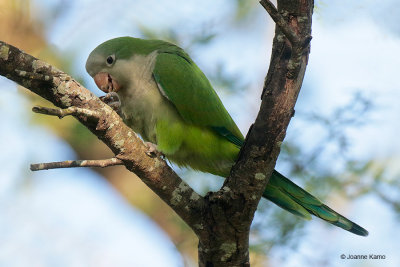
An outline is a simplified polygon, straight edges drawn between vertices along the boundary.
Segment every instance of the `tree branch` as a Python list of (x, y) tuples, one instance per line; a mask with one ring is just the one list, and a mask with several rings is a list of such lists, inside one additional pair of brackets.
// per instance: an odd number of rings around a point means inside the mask
[[(146, 154), (148, 149), (141, 140), (130, 128), (126, 126), (118, 115), (98, 98), (67, 74), (44, 62), (35, 58), (13, 46), (0, 41), (0, 75), (12, 80), (51, 102), (62, 109), (54, 109), (38, 107), (33, 108), (34, 112), (62, 117), (68, 115), (74, 116), (111, 149), (116, 156), (117, 162), (123, 162), (127, 169), (133, 172), (161, 198), (174, 209), (177, 214), (188, 224), (201, 226), (200, 213), (205, 201), (190, 187), (159, 157), (151, 157)], [(84, 161), (69, 161), (71, 162), (45, 164), (41, 166), (33, 165), (34, 169), (40, 167), (46, 168), (53, 165), (64, 166), (77, 164), (81, 166), (91, 164), (99, 164), (102, 162)], [(198, 235), (201, 227), (193, 228)]]
[[(279, 29), (289, 41), (292, 47), (291, 56), (289, 63), (287, 67), (288, 71), (286, 75), (288, 79), (295, 79), (300, 72), (301, 64), (301, 59), (304, 54), (308, 54), (308, 49), (311, 39), (311, 28), (307, 34), (301, 33), (299, 31), (303, 24), (307, 25), (307, 23), (311, 21), (308, 15), (303, 12), (302, 14), (297, 11), (301, 10), (292, 10), (297, 13), (290, 13), (287, 9), (282, 9), (281, 14), (269, 0), (260, 0), (260, 3), (266, 10), (279, 28)], [(278, 3), (283, 3), (286, 1), (278, 1)], [(314, 7), (312, 2), (311, 9)], [(293, 4), (294, 6), (298, 4)]]
[[(191, 188), (159, 157), (154, 158), (146, 154), (148, 149), (132, 130), (124, 124), (122, 120), (114, 111), (68, 75), (46, 63), (31, 56), (10, 45), (0, 41), (0, 74), (16, 82), (48, 100), (61, 109), (34, 107), (35, 112), (61, 117), (69, 115), (74, 116), (110, 148), (116, 154), (115, 158), (124, 164), (128, 170), (132, 171), (175, 211), (193, 230), (199, 238), (199, 266), (249, 266), (249, 236), (250, 226), (259, 202), (274, 168), (287, 127), (294, 112), (294, 108), (303, 80), (308, 60), (313, 0), (278, 0), (277, 10), (269, 1), (261, 0), (262, 4), (277, 23), (269, 68), (264, 85), (260, 110), (255, 121), (246, 137), (246, 142), (242, 148), (237, 162), (220, 190), (208, 193), (204, 198), (200, 196)], [(50, 163), (59, 166), (75, 165), (88, 165), (82, 161)]]
[[(222, 188), (217, 192), (208, 194), (205, 199), (210, 208), (204, 216), (207, 221), (215, 222), (210, 225), (227, 225), (230, 227), (212, 227), (199, 236), (199, 257), (201, 266), (206, 266), (210, 263), (220, 266), (249, 266), (248, 251), (249, 229), (259, 202), (274, 168), (287, 127), (294, 112), (294, 108), (303, 80), (308, 60), (309, 48), (307, 41), (297, 41), (301, 40), (311, 40), (311, 22), (313, 7), (313, 0), (278, 0), (278, 10), (271, 8), (271, 14), (281, 23), (276, 27), (270, 63), (263, 90), (260, 110), (254, 123), (247, 134), (245, 143), (240, 152), (239, 159), (232, 169)], [(279, 14), (286, 14), (285, 19), (289, 20), (285, 23)], [(261, 1), (272, 7), (266, 1)], [(292, 40), (293, 44), (286, 40)]]
[(72, 115), (79, 116), (84, 116), (87, 118), (92, 118), (96, 119), (97, 117), (101, 116), (98, 112), (73, 106), (69, 107), (65, 109), (57, 109), (38, 106), (34, 106), (32, 109), (33, 112), (46, 115), (54, 116), (58, 116), (60, 119), (66, 116)]
[(278, 11), (274, 5), (268, 0), (261, 0), (260, 3), (266, 10), (270, 16), (274, 21), (276, 24), (285, 35), (291, 43), (292, 45), (295, 44), (300, 43), (301, 40), (297, 33), (294, 31), (284, 18)]
[(62, 168), (83, 167), (100, 167), (102, 168), (111, 166), (124, 165), (123, 161), (115, 157), (112, 157), (114, 158), (99, 160), (71, 160), (59, 162), (41, 163), (35, 164), (31, 164), (30, 169), (32, 171), (36, 171), (53, 169)]

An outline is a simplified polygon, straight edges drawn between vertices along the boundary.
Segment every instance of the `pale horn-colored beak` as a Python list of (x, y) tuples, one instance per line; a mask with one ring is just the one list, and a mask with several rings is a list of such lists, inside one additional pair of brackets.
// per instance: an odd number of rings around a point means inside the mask
[(115, 92), (117, 92), (120, 88), (120, 86), (116, 80), (109, 74), (105, 72), (99, 72), (93, 77), (95, 82), (99, 89), (106, 93)]

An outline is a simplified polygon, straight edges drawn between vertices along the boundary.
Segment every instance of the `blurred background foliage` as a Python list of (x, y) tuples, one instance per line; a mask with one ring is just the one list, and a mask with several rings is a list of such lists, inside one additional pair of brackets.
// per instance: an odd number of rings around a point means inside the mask
[[(262, 82), (267, 70), (269, 50), (253, 57), (263, 57), (264, 65), (255, 75), (256, 79), (248, 78), (246, 72), (231, 67), (229, 62), (218, 58), (209, 64), (203, 54), (219, 52), (214, 47), (220, 44), (227, 49), (235, 42), (245, 39), (250, 43), (253, 36), (266, 34), (259, 31), (259, 24), (268, 24), (270, 30), (274, 25), (265, 21), (266, 16), (257, 1), (237, 0), (228, 2), (217, 1), (211, 10), (195, 1), (184, 6), (189, 9), (197, 9), (198, 18), (189, 17), (190, 12), (186, 15), (172, 12), (167, 20), (174, 16), (183, 16), (180, 22), (187, 20), (187, 24), (177, 28), (175, 23), (158, 24), (159, 20), (153, 18), (165, 16), (168, 2), (138, 1), (132, 5), (125, 1), (115, 1), (114, 9), (107, 9), (105, 4), (95, 1), (56, 1), (0, 0), (0, 39), (16, 46), (46, 61), (71, 74), (88, 87), (96, 90), (81, 68), (77, 70), (75, 61), (85, 62), (79, 50), (84, 35), (90, 35), (90, 31), (113, 31), (100, 23), (101, 18), (113, 22), (113, 27), (119, 27), (127, 34), (145, 38), (154, 38), (167, 40), (182, 46), (196, 59), (201, 58), (199, 64), (224, 100), (245, 133), (258, 110)], [(309, 94), (313, 85), (305, 83), (300, 100), (296, 113), (284, 143), (278, 164), (280, 170), (312, 193), (361, 224), (355, 217), (345, 211), (352, 201), (371, 195), (385, 203), (400, 219), (399, 171), (387, 168), (388, 164), (396, 164), (396, 158), (378, 158), (372, 153), (361, 158), (352, 154), (352, 139), (348, 136), (366, 125), (374, 123), (374, 112), (378, 109), (372, 96), (364, 93), (362, 88), (353, 91), (347, 102), (335, 106), (329, 113), (311, 108), (303, 108), (313, 99)], [(197, 257), (197, 238), (182, 220), (136, 177), (122, 167), (94, 169), (124, 196), (129, 203), (144, 212), (167, 233), (185, 260), (186, 265), (191, 266)], [(251, 235), (251, 256), (254, 266), (266, 266), (270, 263), (268, 255), (283, 249), (289, 253), (297, 248), (310, 229), (305, 227), (308, 223), (262, 200), (253, 224)], [(110, 151), (93, 135), (74, 119), (68, 118), (61, 120), (50, 117), (31, 114), (30, 122), (49, 128), (53, 133), (66, 141), (73, 149), (79, 159), (97, 159), (111, 156)], [(223, 180), (212, 176), (178, 169), (179, 173), (202, 193), (217, 189)], [(29, 100), (27, 109), (34, 105), (49, 105), (46, 101), (20, 88), (19, 93)], [(52, 38), (75, 44), (60, 48), (52, 44)], [(249, 52), (237, 51), (236, 60), (241, 61)], [(303, 138), (304, 129), (310, 129), (312, 138)], [(316, 14), (325, 7), (325, 3), (317, 2)], [(312, 263), (327, 263), (317, 255)], [(258, 45), (263, 49), (270, 49), (270, 43)], [(271, 35), (262, 37), (271, 42)], [(143, 11), (146, 16), (134, 16)], [(94, 47), (89, 47), (85, 50), (90, 51)], [(242, 48), (252, 50), (251, 46)], [(129, 8), (134, 11), (123, 11)]]

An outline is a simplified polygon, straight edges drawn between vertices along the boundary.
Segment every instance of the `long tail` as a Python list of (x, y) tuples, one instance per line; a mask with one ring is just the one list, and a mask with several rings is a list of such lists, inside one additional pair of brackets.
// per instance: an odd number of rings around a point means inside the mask
[(266, 189), (263, 194), (263, 196), (277, 205), (286, 210), (305, 219), (310, 220), (312, 214), (336, 226), (340, 227), (357, 235), (366, 236), (368, 235), (368, 231), (341, 215), (322, 203), (322, 202), (288, 179), (278, 172), (274, 170)]

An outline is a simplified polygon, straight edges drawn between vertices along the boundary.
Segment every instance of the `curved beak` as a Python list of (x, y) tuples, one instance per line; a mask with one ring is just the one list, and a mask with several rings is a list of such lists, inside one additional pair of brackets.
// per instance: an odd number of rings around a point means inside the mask
[(106, 93), (115, 92), (116, 92), (120, 89), (120, 85), (118, 83), (109, 73), (103, 72), (99, 72), (93, 77), (95, 82), (99, 89)]

